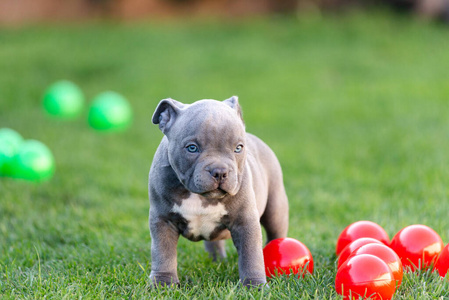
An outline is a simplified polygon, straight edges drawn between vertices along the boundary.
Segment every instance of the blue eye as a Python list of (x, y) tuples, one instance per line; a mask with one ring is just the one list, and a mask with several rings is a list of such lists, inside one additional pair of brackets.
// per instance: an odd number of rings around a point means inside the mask
[(187, 151), (191, 153), (195, 153), (199, 151), (198, 147), (196, 145), (192, 144), (191, 144), (186, 147)]
[(234, 152), (236, 153), (240, 153), (243, 149), (243, 145), (238, 145), (235, 150)]

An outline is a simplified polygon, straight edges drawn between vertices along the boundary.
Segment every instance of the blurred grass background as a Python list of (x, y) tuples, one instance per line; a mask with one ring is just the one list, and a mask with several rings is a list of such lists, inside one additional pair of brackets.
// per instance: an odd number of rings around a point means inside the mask
[[(446, 244), (449, 240), (449, 170), (449, 106), (449, 28), (435, 23), (421, 22), (382, 11), (348, 13), (342, 16), (264, 17), (215, 21), (210, 19), (142, 22), (120, 24), (112, 21), (65, 25), (42, 25), (0, 30), (0, 126), (14, 129), (27, 139), (38, 139), (50, 147), (56, 159), (56, 173), (52, 180), (39, 184), (0, 178), (0, 296), (7, 298), (140, 298), (144, 297), (195, 298), (336, 298), (333, 283), (336, 239), (344, 227), (357, 220), (367, 219), (382, 225), (391, 237), (404, 226), (418, 223), (428, 225), (440, 234)], [(302, 280), (274, 279), (269, 292), (248, 291), (237, 288), (238, 275), (235, 248), (228, 242), (229, 261), (221, 264), (213, 264), (202, 250), (203, 245), (180, 239), (178, 250), (179, 274), (184, 286), (175, 290), (149, 290), (147, 280), (150, 270), (150, 239), (148, 224), (147, 176), (154, 152), (162, 136), (157, 127), (151, 124), (151, 116), (159, 100), (169, 97), (189, 103), (202, 98), (225, 99), (233, 95), (239, 95), (248, 131), (259, 136), (273, 148), (283, 167), (285, 183), (290, 202), (290, 235), (308, 245), (315, 259), (315, 275)], [(127, 97), (134, 110), (134, 124), (128, 131), (118, 134), (100, 134), (87, 127), (87, 115), (74, 121), (53, 120), (41, 110), (41, 96), (48, 85), (59, 79), (69, 79), (81, 86), (88, 100), (104, 90), (113, 90)], [(449, 283), (425, 271), (421, 274), (409, 274), (394, 299), (405, 299), (449, 297)]]

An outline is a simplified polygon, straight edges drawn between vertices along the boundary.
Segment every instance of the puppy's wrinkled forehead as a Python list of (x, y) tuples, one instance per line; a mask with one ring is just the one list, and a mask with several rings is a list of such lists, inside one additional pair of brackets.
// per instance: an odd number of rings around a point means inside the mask
[(214, 100), (202, 100), (194, 103), (188, 107), (183, 115), (181, 116), (177, 125), (183, 127), (184, 134), (190, 136), (199, 134), (197, 133), (203, 133), (200, 135), (209, 135), (226, 137), (229, 136), (240, 136), (244, 135), (245, 129), (243, 122), (235, 110), (222, 102)]

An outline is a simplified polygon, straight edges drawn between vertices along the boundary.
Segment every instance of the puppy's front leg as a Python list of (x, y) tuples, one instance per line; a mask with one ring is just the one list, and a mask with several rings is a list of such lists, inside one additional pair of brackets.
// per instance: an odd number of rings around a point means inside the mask
[(237, 249), (238, 255), (239, 274), (240, 280), (244, 286), (250, 287), (252, 286), (257, 287), (266, 284), (266, 279), (262, 246), (262, 235), (259, 220), (256, 212), (251, 214), (242, 214), (240, 219), (232, 226), (231, 231), (232, 239)]
[(166, 220), (162, 220), (157, 217), (150, 219), (151, 247), (152, 264), (151, 267), (150, 279), (153, 285), (171, 286), (179, 284), (179, 280), (177, 274), (177, 245), (179, 237), (179, 234), (174, 226), (171, 226)]

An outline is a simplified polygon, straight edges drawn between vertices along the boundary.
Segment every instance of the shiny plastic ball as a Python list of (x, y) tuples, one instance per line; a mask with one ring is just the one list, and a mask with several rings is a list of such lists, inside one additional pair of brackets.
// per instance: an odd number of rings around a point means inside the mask
[(76, 117), (80, 115), (82, 111), (84, 106), (85, 100), (84, 96), (81, 90), (77, 85), (70, 81), (63, 80), (56, 82), (49, 87), (48, 87), (43, 96), (42, 105), (43, 109), (50, 115), (59, 118), (64, 119), (68, 119)]
[(408, 267), (412, 270), (424, 269), (433, 263), (434, 263), (440, 253), (444, 247), (442, 240), (438, 234), (434, 230), (427, 226), (423, 225), (410, 225), (400, 230), (392, 239), (390, 246), (397, 254), (400, 258), (404, 268)]
[(370, 254), (380, 258), (388, 265), (392, 272), (396, 282), (396, 287), (399, 287), (401, 285), (403, 277), (403, 267), (400, 259), (396, 253), (389, 247), (383, 244), (379, 244), (371, 243), (360, 247), (351, 253), (348, 260), (357, 255), (366, 254)]
[(359, 299), (359, 297), (368, 298), (374, 300), (388, 300), (392, 298), (395, 292), (395, 280), (392, 272), (386, 263), (381, 259), (373, 255), (367, 254), (362, 254), (352, 257), (344, 262), (342, 266), (337, 271), (335, 283), (336, 292), (344, 297), (344, 299)]
[(109, 91), (108, 92), (104, 92), (98, 95), (91, 103), (88, 115), (88, 124), (94, 129), (102, 131), (117, 131), (126, 129), (132, 123), (132, 110), (128, 101), (121, 95), (115, 92)]
[(16, 178), (32, 181), (42, 181), (50, 179), (54, 175), (55, 165), (54, 158), (49, 148), (39, 141), (33, 140), (27, 140), (22, 145), (14, 158), (12, 166), (12, 176)]
[(369, 221), (358, 221), (347, 226), (340, 234), (337, 241), (336, 250), (336, 254), (339, 255), (344, 248), (350, 243), (358, 238), (367, 237), (373, 238), (379, 240), (385, 244), (389, 245), (389, 239), (388, 235), (384, 229), (379, 225), (373, 222)]
[(302, 276), (307, 272), (313, 273), (313, 258), (308, 248), (304, 244), (297, 240), (292, 238), (281, 238), (270, 241), (264, 248), (263, 251), (266, 275), (270, 277), (271, 276), (285, 274), (296, 274)]
[(14, 148), (16, 150), (18, 149), (23, 141), (23, 139), (21, 135), (19, 133), (12, 129), (8, 128), (1, 128), (0, 131), (0, 141), (6, 141), (11, 144)]
[(7, 128), (2, 128), (0, 131), (0, 176), (12, 176), (11, 172), (13, 159), (20, 147), (23, 141), (23, 139), (21, 135), (15, 131), (11, 129)]
[(360, 238), (356, 240), (347, 245), (340, 254), (338, 258), (338, 268), (344, 263), (353, 252), (362, 246), (373, 243), (382, 244), (384, 244), (382, 242), (376, 239), (372, 238)]
[(438, 271), (441, 277), (445, 277), (449, 270), (449, 244), (445, 246), (439, 255), (434, 267), (434, 270)]

